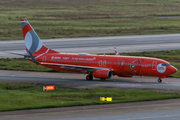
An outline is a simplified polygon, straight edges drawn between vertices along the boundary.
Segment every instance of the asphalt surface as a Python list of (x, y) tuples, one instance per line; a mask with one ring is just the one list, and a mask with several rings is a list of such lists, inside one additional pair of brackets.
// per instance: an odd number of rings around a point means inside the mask
[[(119, 52), (133, 52), (148, 51), (169, 50), (179, 49), (180, 48), (180, 44), (179, 40), (180, 38), (180, 34), (159, 34), (157, 35), (141, 35), (123, 36), (103, 37), (92, 37), (74, 38), (70, 38), (50, 39), (46, 39), (42, 40), (43, 42), (48, 48), (56, 50), (60, 52), (67, 53), (88, 53), (92, 54), (103, 53), (114, 53), (114, 49), (115, 45)], [(19, 56), (6, 53), (4, 52), (10, 52), (23, 54), (26, 52), (25, 49), (24, 40), (16, 40), (12, 41), (0, 41), (0, 58), (6, 58), (21, 57), (23, 56)]]
[(113, 78), (105, 80), (96, 79), (95, 77), (93, 81), (87, 81), (86, 78), (86, 74), (63, 73), (56, 73), (36, 72), (16, 71), (14, 71), (0, 70), (0, 82), (17, 83), (22, 83), (35, 84), (39, 86), (50, 85), (54, 85), (58, 88), (67, 88), (86, 89), (102, 88), (109, 89), (116, 89), (120, 90), (131, 89), (150, 90), (160, 91), (163, 92), (180, 93), (180, 79), (178, 78), (169, 78), (161, 79), (164, 81), (161, 83), (157, 83), (158, 77), (138, 77), (140, 76), (129, 78), (113, 76)]

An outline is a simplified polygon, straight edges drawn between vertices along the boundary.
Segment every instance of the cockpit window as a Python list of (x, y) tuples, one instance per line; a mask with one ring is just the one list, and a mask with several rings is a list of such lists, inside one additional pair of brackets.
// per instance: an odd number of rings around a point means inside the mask
[(172, 66), (169, 64), (162, 64), (162, 66)]

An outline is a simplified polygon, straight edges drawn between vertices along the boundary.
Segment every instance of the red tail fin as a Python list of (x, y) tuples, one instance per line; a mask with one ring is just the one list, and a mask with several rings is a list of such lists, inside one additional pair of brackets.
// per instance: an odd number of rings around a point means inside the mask
[(45, 46), (42, 42), (41, 40), (36, 33), (30, 24), (26, 19), (21, 19), (21, 23), (23, 34), (25, 41), (26, 52), (27, 51), (31, 52), (33, 54), (39, 54), (37, 55), (44, 53), (49, 53), (49, 52), (53, 53), (57, 53), (56, 51), (49, 49), (46, 47)]

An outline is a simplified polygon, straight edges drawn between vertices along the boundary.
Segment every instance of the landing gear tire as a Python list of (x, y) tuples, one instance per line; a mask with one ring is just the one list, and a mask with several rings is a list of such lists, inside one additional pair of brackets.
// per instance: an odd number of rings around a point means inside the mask
[(158, 79), (158, 82), (161, 83), (163, 81), (160, 79)]
[(93, 76), (91, 75), (87, 75), (86, 78), (86, 80), (93, 80)]

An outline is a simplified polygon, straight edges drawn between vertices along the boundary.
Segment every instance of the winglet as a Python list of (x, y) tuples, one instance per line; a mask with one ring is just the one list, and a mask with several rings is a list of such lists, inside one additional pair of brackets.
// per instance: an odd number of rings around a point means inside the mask
[(115, 53), (116, 56), (120, 56), (119, 52), (117, 51), (116, 47), (114, 47)]

